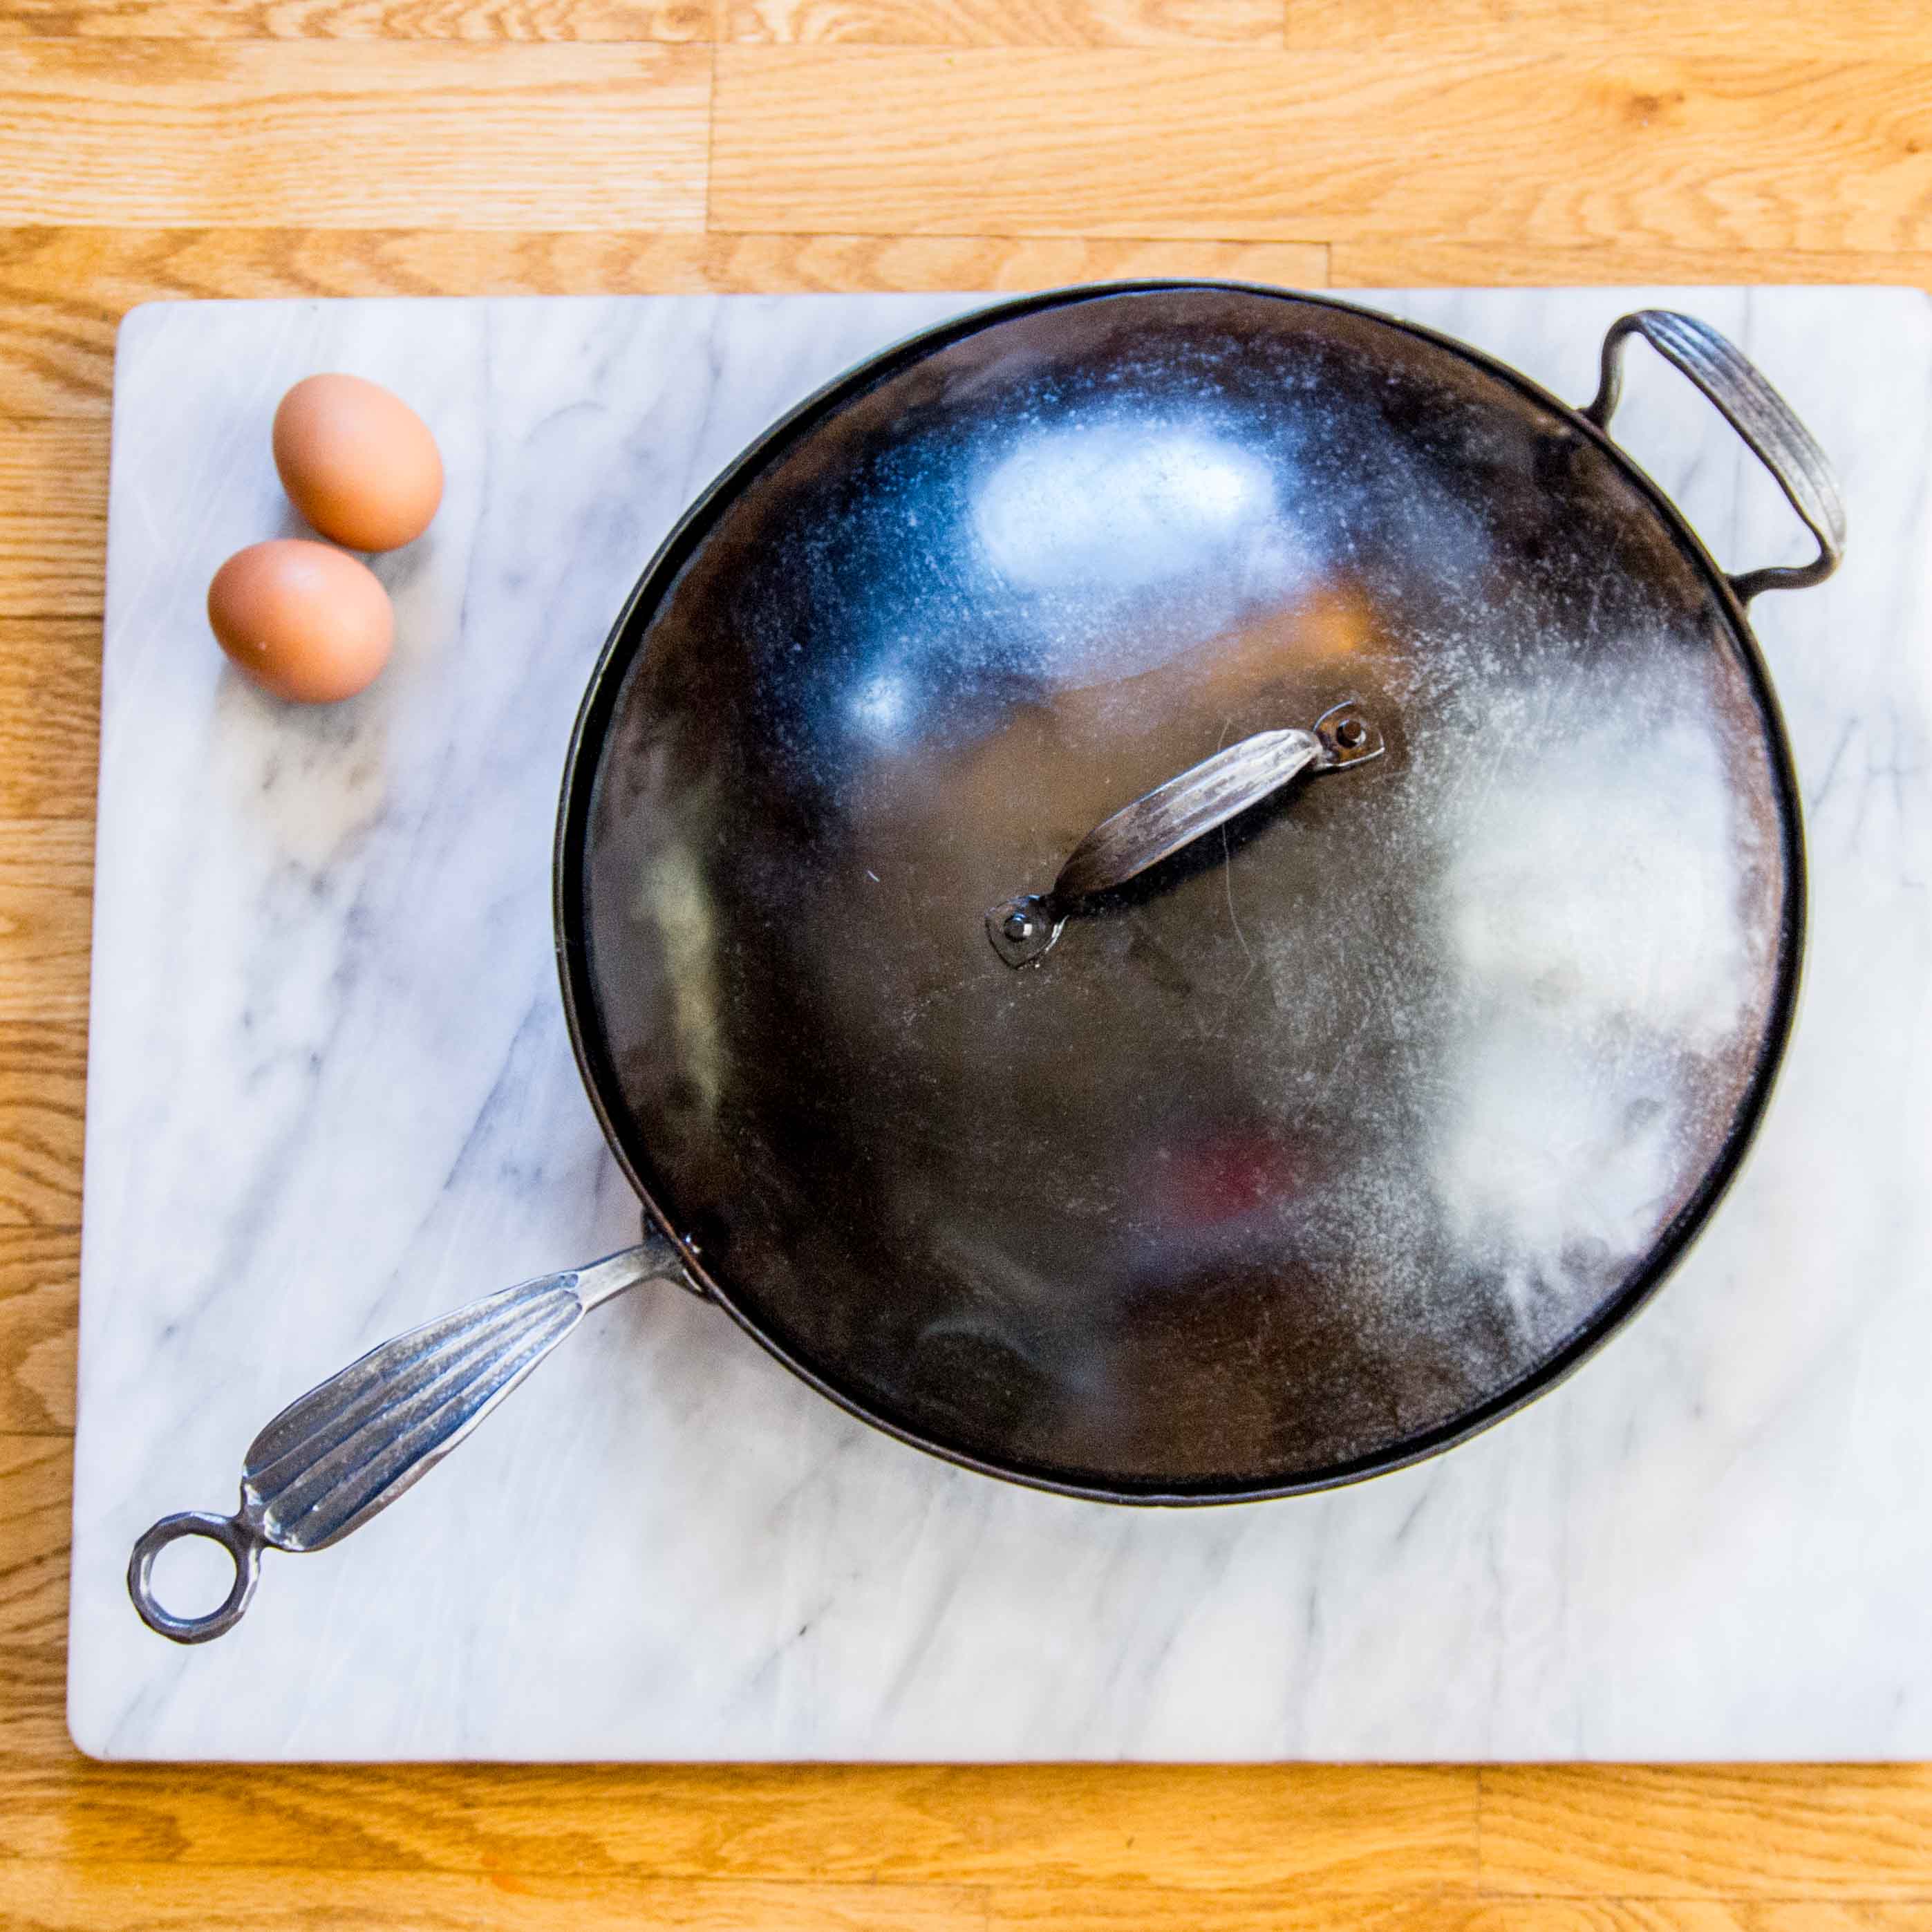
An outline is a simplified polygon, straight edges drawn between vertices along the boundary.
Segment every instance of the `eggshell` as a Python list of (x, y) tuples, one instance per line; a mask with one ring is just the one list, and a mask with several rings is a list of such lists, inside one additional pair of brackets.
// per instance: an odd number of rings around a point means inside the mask
[(319, 374), (298, 382), (283, 397), (273, 422), (272, 443), (275, 465), (290, 500), (316, 530), (352, 549), (384, 551), (412, 542), (427, 528), (440, 505), (445, 479), (434, 437), (421, 418), (398, 397), (376, 383), (343, 374)]
[(360, 692), (376, 676), (388, 658), (393, 634), (393, 611), (387, 592), (361, 560), (324, 544), (303, 539), (278, 538), (254, 544), (230, 557), (214, 575), (208, 592), (208, 616), (214, 634), (230, 658), (254, 680), (278, 697), (305, 703), (331, 703)]

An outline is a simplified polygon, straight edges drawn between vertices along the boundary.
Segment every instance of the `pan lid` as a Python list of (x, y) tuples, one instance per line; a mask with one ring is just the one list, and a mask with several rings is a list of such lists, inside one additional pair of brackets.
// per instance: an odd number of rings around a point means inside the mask
[(889, 353), (815, 398), (727, 472), (646, 573), (586, 700), (560, 838), (560, 917), (569, 1001), (592, 1090), (632, 1175), (728, 1307), (788, 1362), (860, 1413), (931, 1448), (1003, 1474), (1088, 1493), (1176, 1501), (1274, 1492), (1346, 1480), (1438, 1448), (1533, 1394), (1630, 1311), (1697, 1227), (1742, 1151), (1789, 1022), (1803, 898), (1796, 806), (1776, 712), (1738, 605), (1680, 518), (1584, 418), (1481, 356), (1360, 310), (1250, 289), (1189, 285), (1070, 292), (973, 316)]

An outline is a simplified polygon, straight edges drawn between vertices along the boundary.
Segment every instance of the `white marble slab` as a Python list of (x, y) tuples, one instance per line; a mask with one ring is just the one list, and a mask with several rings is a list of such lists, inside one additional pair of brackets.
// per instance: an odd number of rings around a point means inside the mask
[[(1758, 605), (1810, 804), (1814, 926), (1803, 1017), (1770, 1121), (1736, 1193), (1654, 1309), (1552, 1396), (1444, 1460), (1327, 1497), (1199, 1513), (1134, 1513), (1030, 1493), (951, 1469), (868, 1430), (798, 1385), (718, 1314), (671, 1291), (614, 1304), (417, 1493), (335, 1550), (268, 1560), (256, 1606), (233, 1635), (184, 1652), (137, 1624), (122, 1582), (131, 1538), (164, 1510), (232, 1505), (242, 1448), (279, 1405), (380, 1338), (489, 1288), (622, 1245), (634, 1214), (580, 1092), (559, 1012), (547, 904), (554, 790), (580, 688), (616, 608), (676, 511), (777, 410), (874, 346), (980, 298), (915, 296), (188, 304), (139, 310), (123, 329), (116, 386), (88, 1114), (69, 1713), (84, 1750), (128, 1758), (1874, 1758), (1932, 1756), (1928, 1386), (1932, 1386), (1932, 818), (1926, 492), (1932, 353), (1926, 298), (1906, 291), (1691, 290), (1392, 294), (1366, 298), (1485, 345), (1573, 398), (1590, 394), (1604, 326), (1640, 302), (1684, 306), (1731, 333), (1784, 387), (1839, 463), (1852, 514), (1851, 560), (1826, 590)], [(319, 367), (359, 370), (410, 397), (442, 440), (451, 486), (432, 535), (382, 566), (400, 613), (397, 662), (364, 699), (319, 714), (282, 709), (224, 671), (201, 615), (206, 580), (233, 548), (289, 526), (268, 459), (268, 418), (284, 386)], [(1639, 348), (1622, 430), (1732, 566), (1798, 554), (1790, 514), (1712, 413)]]

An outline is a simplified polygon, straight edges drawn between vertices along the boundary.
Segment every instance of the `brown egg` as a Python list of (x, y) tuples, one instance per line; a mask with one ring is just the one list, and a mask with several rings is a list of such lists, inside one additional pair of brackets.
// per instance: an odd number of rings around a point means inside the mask
[(291, 502), (316, 530), (351, 548), (367, 551), (388, 550), (412, 541), (426, 529), (440, 504), (444, 474), (436, 442), (423, 420), (397, 396), (375, 383), (345, 374), (321, 374), (299, 381), (283, 397), (273, 422), (272, 446), (277, 469)]
[(254, 544), (230, 557), (214, 574), (207, 596), (209, 624), (226, 654), (250, 677), (277, 696), (308, 704), (332, 702), (358, 693), (375, 678), (388, 658), (393, 634), (393, 613), (387, 592), (365, 564), (340, 550), (307, 539), (278, 538)]

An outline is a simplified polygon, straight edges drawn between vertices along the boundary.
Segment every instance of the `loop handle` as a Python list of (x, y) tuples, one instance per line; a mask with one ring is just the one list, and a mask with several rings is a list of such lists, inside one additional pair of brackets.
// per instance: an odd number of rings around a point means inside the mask
[(1599, 392), (1580, 413), (1606, 432), (1621, 394), (1623, 345), (1632, 334), (1640, 334), (1717, 408), (1765, 466), (1820, 545), (1819, 557), (1806, 566), (1769, 567), (1728, 577), (1731, 588), (1742, 604), (1768, 589), (1802, 589), (1825, 581), (1840, 562), (1847, 525), (1840, 489), (1828, 457), (1780, 395), (1735, 346), (1710, 326), (1680, 312), (1648, 309), (1627, 314), (1613, 324), (1604, 341)]
[(986, 928), (995, 952), (1016, 968), (1035, 963), (1055, 941), (1070, 910), (1079, 902), (1119, 887), (1284, 788), (1304, 770), (1333, 771), (1366, 763), (1382, 754), (1384, 736), (1353, 698), (1334, 706), (1309, 730), (1287, 728), (1258, 733), (1203, 760), (1113, 813), (1076, 845), (1046, 894), (1023, 894), (999, 902), (986, 914)]

